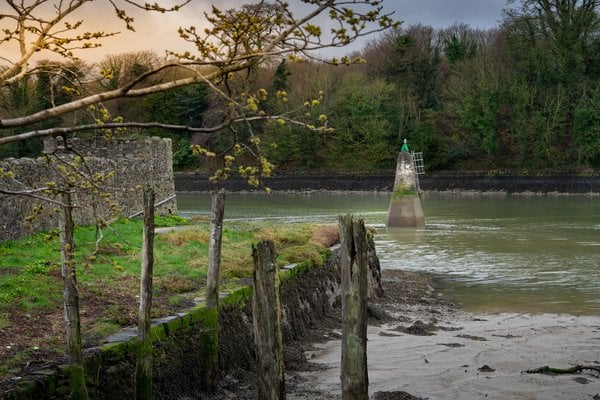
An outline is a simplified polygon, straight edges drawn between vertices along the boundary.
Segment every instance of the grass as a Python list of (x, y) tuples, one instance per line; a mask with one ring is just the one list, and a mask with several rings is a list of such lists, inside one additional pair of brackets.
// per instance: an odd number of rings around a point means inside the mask
[(418, 196), (418, 191), (415, 189), (410, 188), (404, 185), (401, 185), (397, 188), (396, 188), (392, 194), (392, 199), (403, 198), (401, 197), (410, 196)]
[[(0, 243), (0, 377), (15, 372), (19, 365), (23, 365), (32, 351), (48, 354), (62, 355), (64, 346), (62, 312), (62, 283), (58, 231), (33, 234), (18, 240)], [(136, 323), (141, 257), (142, 222), (138, 220), (120, 220), (102, 232), (100, 241), (93, 226), (80, 226), (75, 229), (75, 236), (78, 285), (81, 299), (82, 333), (87, 344), (94, 345), (123, 326)], [(252, 244), (262, 240), (274, 240), (279, 254), (277, 260), (278, 266), (310, 260), (316, 265), (321, 264), (329, 246), (338, 241), (337, 228), (312, 224), (290, 224), (281, 226), (235, 222), (224, 226), (221, 268), (221, 287), (231, 291), (239, 287), (238, 279), (252, 276)], [(202, 296), (206, 279), (209, 225), (203, 221), (178, 231), (155, 236), (155, 247), (153, 313), (156, 318), (191, 305), (191, 298)], [(156, 226), (174, 226), (188, 223), (178, 217), (157, 217)]]

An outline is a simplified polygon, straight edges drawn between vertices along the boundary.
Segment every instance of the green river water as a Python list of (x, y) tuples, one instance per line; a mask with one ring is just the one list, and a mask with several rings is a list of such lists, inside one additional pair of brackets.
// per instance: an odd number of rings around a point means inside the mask
[[(336, 223), (338, 215), (349, 213), (364, 217), (366, 223), (377, 229), (376, 246), (382, 269), (398, 268), (426, 273), (432, 276), (436, 287), (448, 299), (471, 311), (498, 312), (565, 313), (580, 315), (600, 315), (600, 198), (596, 196), (558, 196), (554, 197), (429, 195), (423, 198), (423, 207), (426, 217), (426, 227), (422, 229), (386, 229), (384, 222), (390, 195), (382, 193), (349, 194), (343, 193), (281, 194), (251, 193), (231, 193), (227, 195), (225, 220), (267, 219), (284, 223), (305, 222)], [(203, 193), (177, 193), (180, 215), (210, 214), (210, 195)]]

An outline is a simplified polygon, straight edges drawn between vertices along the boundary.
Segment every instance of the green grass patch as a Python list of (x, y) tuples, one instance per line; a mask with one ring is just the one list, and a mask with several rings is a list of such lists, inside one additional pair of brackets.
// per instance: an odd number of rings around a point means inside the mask
[(119, 331), (123, 327), (115, 322), (107, 321), (102, 319), (98, 319), (92, 326), (92, 328), (88, 331), (84, 332), (84, 336), (95, 337), (107, 337)]
[[(0, 353), (0, 378), (18, 372), (35, 352), (61, 355), (65, 350), (62, 297), (63, 289), (59, 236), (57, 230), (39, 233), (17, 240), (0, 243), (0, 330), (7, 333), (0, 344), (5, 354)], [(137, 316), (143, 223), (139, 220), (120, 220), (98, 232), (94, 226), (78, 226), (75, 230), (75, 256), (80, 299), (83, 340), (88, 344), (102, 343), (103, 339), (127, 325), (136, 324)], [(240, 288), (239, 278), (252, 277), (252, 245), (262, 240), (274, 240), (278, 254), (277, 261), (278, 266), (301, 262), (306, 266), (321, 265), (332, 245), (339, 235), (335, 227), (312, 224), (298, 224), (276, 225), (264, 222), (256, 223), (235, 221), (224, 225), (221, 265), (221, 289), (231, 293), (222, 304), (244, 304), (253, 291), (248, 287)], [(176, 312), (182, 308), (189, 307), (193, 298), (203, 297), (206, 284), (209, 225), (205, 220), (192, 225), (179, 217), (157, 217), (156, 224), (161, 226), (190, 225), (174, 232), (156, 235), (154, 253), (154, 287), (153, 316), (162, 316)], [(282, 275), (290, 277), (292, 272), (285, 271)]]
[[(139, 291), (137, 280), (140, 273), (142, 232), (143, 226), (141, 220), (120, 220), (100, 233), (92, 226), (78, 226), (75, 230), (75, 254), (78, 280), (83, 307), (92, 307), (84, 315), (94, 319), (85, 323), (85, 329), (99, 335), (114, 331), (116, 326), (130, 323), (135, 317), (135, 297)], [(32, 235), (18, 240), (0, 243), (0, 328), (11, 329), (10, 316), (14, 313), (41, 315), (52, 312), (56, 315), (62, 314), (62, 282), (59, 238), (56, 231)], [(252, 276), (252, 245), (261, 240), (274, 240), (278, 252), (277, 265), (307, 261), (320, 266), (337, 232), (328, 227), (312, 224), (291, 224), (279, 226), (268, 223), (235, 222), (224, 226), (221, 268), (222, 285), (234, 291), (237, 279)], [(206, 279), (209, 227), (208, 223), (201, 223), (170, 233), (155, 235), (154, 290), (165, 303), (165, 310), (184, 302), (186, 293), (193, 294), (204, 289)], [(172, 217), (157, 217), (157, 225), (168, 226), (188, 224), (184, 219)]]
[(4, 313), (0, 314), (0, 330), (4, 330), (10, 327), (11, 325), (11, 324), (8, 313)]
[(415, 189), (410, 188), (404, 185), (401, 185), (397, 188), (396, 188), (392, 194), (392, 199), (395, 199), (407, 196), (418, 196), (418, 191)]

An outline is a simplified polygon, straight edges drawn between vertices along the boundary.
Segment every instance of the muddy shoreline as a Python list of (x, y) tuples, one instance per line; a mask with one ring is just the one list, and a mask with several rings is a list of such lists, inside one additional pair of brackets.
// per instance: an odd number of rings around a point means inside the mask
[[(315, 362), (311, 357), (319, 351), (318, 347), (341, 339), (341, 308), (337, 308), (323, 318), (298, 340), (284, 344), (284, 353), (286, 373), (286, 399), (301, 400), (339, 400), (342, 394), (337, 390), (324, 390), (311, 387), (311, 377), (317, 376), (327, 370), (326, 366)], [(438, 298), (434, 298), (434, 290), (428, 277), (418, 273), (399, 271), (385, 271), (382, 277), (384, 292), (382, 296), (370, 302), (368, 307), (369, 317), (369, 326), (374, 327), (406, 321), (405, 317), (397, 315), (398, 307), (419, 308), (423, 307), (435, 314), (457, 309), (453, 305)], [(199, 393), (195, 396), (182, 398), (179, 400), (256, 400), (256, 378), (255, 371), (241, 368), (233, 368), (218, 383), (217, 387), (213, 393)], [(382, 392), (372, 395), (372, 399), (385, 400), (406, 400), (419, 399), (406, 392)]]
[[(369, 391), (371, 400), (432, 400), (521, 399), (536, 400), (559, 399), (563, 400), (600, 399), (600, 354), (597, 350), (597, 344), (600, 339), (600, 317), (547, 314), (504, 313), (500, 314), (473, 313), (467, 312), (445, 301), (442, 294), (433, 289), (427, 276), (395, 270), (384, 270), (381, 275), (386, 296), (372, 304), (384, 318), (370, 320), (368, 332)], [(331, 340), (324, 343), (317, 343), (306, 354), (310, 365), (320, 366), (319, 373), (299, 372), (296, 385), (287, 398), (293, 400), (324, 399), (328, 400), (339, 399), (341, 391), (339, 380), (340, 340)], [(555, 368), (569, 368), (582, 365), (595, 368), (571, 374), (543, 374), (526, 372), (548, 366)]]
[[(600, 175), (582, 176), (568, 175), (546, 176), (502, 176), (446, 174), (430, 175), (425, 174), (420, 177), (421, 190), (435, 192), (485, 192), (513, 194), (517, 193), (566, 194), (600, 194)], [(354, 192), (375, 191), (388, 192), (392, 190), (394, 176), (392, 171), (390, 174), (372, 175), (294, 175), (276, 176), (265, 179), (265, 185), (274, 191), (350, 191)], [(214, 190), (217, 186), (209, 181), (209, 176), (205, 174), (187, 173), (175, 173), (175, 191), (190, 192), (206, 192)], [(218, 183), (218, 187), (222, 187), (231, 192), (262, 190), (253, 188), (247, 184), (246, 180), (238, 177), (232, 177), (227, 180)]]
[[(584, 364), (600, 368), (600, 356), (597, 352), (597, 342), (600, 338), (600, 317), (579, 317), (549, 314), (538, 315), (520, 314), (477, 314), (469, 313), (444, 300), (442, 295), (434, 290), (427, 275), (396, 270), (384, 270), (381, 276), (385, 295), (369, 304), (369, 335), (368, 348), (370, 395), (371, 400), (428, 400), (521, 399), (542, 400), (556, 398), (565, 400), (600, 399), (600, 375), (593, 371), (561, 375), (527, 374), (526, 370), (547, 366), (563, 368)], [(342, 398), (339, 377), (340, 319), (335, 312), (316, 327), (310, 336), (285, 348), (287, 400), (332, 400)], [(222, 380), (214, 394), (200, 394), (192, 399), (224, 400), (229, 399), (251, 400), (256, 398), (254, 372), (235, 369)]]

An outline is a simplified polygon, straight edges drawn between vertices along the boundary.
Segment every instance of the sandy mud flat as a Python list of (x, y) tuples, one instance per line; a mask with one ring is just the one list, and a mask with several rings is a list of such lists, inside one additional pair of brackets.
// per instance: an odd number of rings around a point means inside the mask
[[(371, 399), (401, 400), (408, 399), (523, 399), (600, 400), (600, 317), (547, 314), (473, 314), (458, 309), (436, 298), (431, 288), (417, 276), (400, 272), (388, 271), (384, 276), (385, 298), (374, 306), (379, 322), (374, 318), (368, 329), (368, 358)], [(312, 368), (294, 373), (292, 386), (287, 398), (293, 400), (342, 398), (339, 374), (341, 340), (336, 339), (313, 345), (305, 354)], [(545, 366), (564, 369), (577, 366), (593, 367), (571, 374), (546, 374), (525, 372)]]

